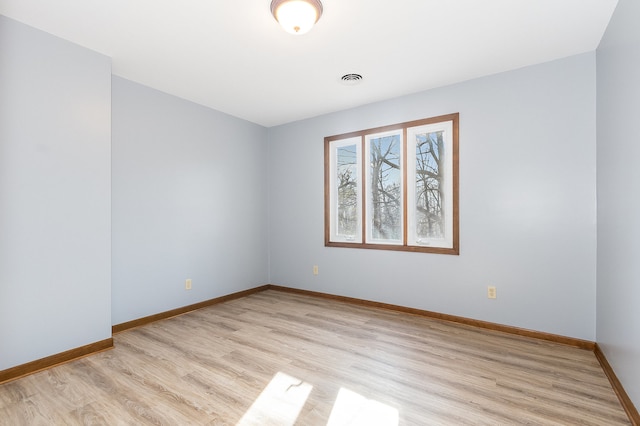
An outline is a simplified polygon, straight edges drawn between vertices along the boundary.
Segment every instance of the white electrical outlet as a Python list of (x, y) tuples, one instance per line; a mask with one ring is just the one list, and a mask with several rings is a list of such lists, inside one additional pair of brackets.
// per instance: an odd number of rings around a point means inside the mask
[(318, 265), (314, 265), (313, 268), (313, 275), (317, 275), (319, 274), (319, 270)]
[(490, 299), (496, 299), (497, 297), (497, 291), (495, 286), (488, 286), (487, 291), (487, 297)]
[(191, 290), (192, 288), (192, 279), (186, 279), (185, 282), (185, 290)]

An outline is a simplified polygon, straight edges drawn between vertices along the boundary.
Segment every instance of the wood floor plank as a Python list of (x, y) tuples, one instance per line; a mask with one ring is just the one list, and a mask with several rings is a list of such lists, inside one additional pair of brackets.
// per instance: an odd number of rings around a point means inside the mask
[(133, 329), (114, 335), (115, 349), (0, 385), (0, 426), (65, 425), (312, 425), (379, 424), (383, 426), (416, 425), (488, 425), (523, 424), (548, 425), (630, 425), (629, 421), (593, 352), (559, 344), (407, 314), (296, 294), (269, 290)]

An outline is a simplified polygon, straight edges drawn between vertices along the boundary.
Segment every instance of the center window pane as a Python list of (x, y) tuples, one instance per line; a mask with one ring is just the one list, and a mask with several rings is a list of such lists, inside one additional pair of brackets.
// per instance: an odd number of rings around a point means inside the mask
[(401, 162), (401, 139), (399, 134), (369, 139), (370, 166), (369, 181), (371, 190), (370, 199), (369, 226), (372, 240), (402, 241), (402, 179), (400, 166)]

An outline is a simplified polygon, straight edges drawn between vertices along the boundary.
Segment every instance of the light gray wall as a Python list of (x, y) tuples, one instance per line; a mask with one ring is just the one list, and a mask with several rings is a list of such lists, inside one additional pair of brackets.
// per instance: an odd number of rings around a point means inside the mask
[(640, 113), (640, 28), (636, 19), (640, 16), (640, 1), (620, 0), (609, 26), (597, 51), (597, 134), (598, 246), (597, 277), (597, 341), (636, 406), (640, 407), (640, 187), (640, 167), (637, 162), (640, 157), (640, 129), (637, 124)]
[[(114, 76), (113, 81), (113, 207), (113, 323), (116, 324), (265, 284), (268, 280), (267, 235), (267, 160), (266, 129), (262, 127)], [(192, 290), (186, 291), (183, 284), (188, 277), (194, 281)]]
[[(591, 340), (595, 339), (596, 251), (595, 52), (573, 57), (269, 129), (270, 195), (269, 199), (271, 282), (281, 285), (396, 304)], [(331, 135), (444, 114), (460, 111), (460, 212), (461, 254), (457, 256), (323, 247), (323, 137)], [(497, 286), (498, 299), (488, 300), (485, 293), (489, 284)], [(319, 276), (312, 275), (312, 265), (319, 265)]]
[(111, 337), (110, 249), (110, 107), (111, 61), (106, 57), (4, 17), (0, 15), (0, 370), (75, 348)]

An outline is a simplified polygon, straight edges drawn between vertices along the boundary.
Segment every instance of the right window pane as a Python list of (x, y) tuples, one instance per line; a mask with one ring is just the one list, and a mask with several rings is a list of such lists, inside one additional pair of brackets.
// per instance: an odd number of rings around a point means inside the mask
[(452, 124), (450, 121), (409, 128), (407, 129), (408, 173), (408, 192), (407, 196), (408, 206), (408, 245), (435, 247), (451, 247), (453, 236), (453, 228), (452, 171), (450, 157), (452, 153)]

